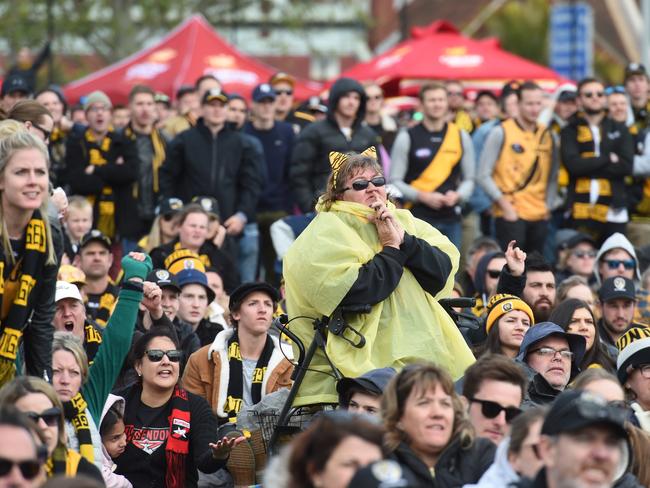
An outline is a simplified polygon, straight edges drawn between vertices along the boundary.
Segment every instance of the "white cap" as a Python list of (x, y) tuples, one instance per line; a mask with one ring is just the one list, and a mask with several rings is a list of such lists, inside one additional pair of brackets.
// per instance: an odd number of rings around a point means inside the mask
[(77, 286), (71, 283), (64, 281), (57, 281), (56, 285), (55, 298), (55, 302), (59, 301), (66, 298), (72, 298), (80, 301), (81, 302), (83, 301), (81, 295)]

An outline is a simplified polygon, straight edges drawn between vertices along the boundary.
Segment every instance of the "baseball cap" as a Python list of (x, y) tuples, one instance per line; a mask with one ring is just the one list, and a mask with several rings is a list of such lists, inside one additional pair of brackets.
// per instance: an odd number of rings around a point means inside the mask
[(253, 292), (261, 292), (266, 293), (276, 304), (280, 299), (280, 293), (272, 286), (265, 282), (249, 282), (243, 284), (236, 288), (230, 296), (229, 309), (233, 311), (237, 310), (245, 298)]
[(213, 302), (216, 296), (215, 292), (209, 287), (206, 275), (204, 271), (194, 268), (186, 268), (179, 271), (175, 276), (178, 284), (181, 289), (187, 285), (191, 284), (195, 284), (203, 286), (207, 292), (208, 303)]
[(172, 197), (161, 200), (158, 206), (156, 207), (155, 212), (156, 215), (166, 215), (175, 213), (180, 211), (183, 207), (183, 202), (179, 198)]
[(622, 438), (628, 438), (624, 425), (627, 415), (625, 409), (607, 404), (606, 400), (598, 395), (581, 390), (567, 390), (558, 395), (547, 415), (543, 424), (541, 434), (553, 436), (563, 433), (572, 432), (597, 424), (610, 426)]
[(624, 74), (624, 78), (626, 82), (630, 76), (639, 74), (647, 76), (647, 72), (645, 66), (640, 63), (633, 62), (628, 64), (625, 69)]
[(414, 488), (421, 485), (413, 478), (413, 475), (404, 470), (398, 462), (390, 459), (385, 459), (374, 462), (363, 468), (359, 469), (348, 484), (348, 488)]
[(318, 96), (310, 96), (307, 103), (307, 108), (310, 110), (319, 112), (323, 113), (327, 113), (328, 110), (327, 107)]
[(205, 92), (205, 93), (201, 101), (202, 105), (209, 103), (213, 101), (218, 100), (225, 104), (228, 102), (228, 95), (219, 88), (214, 88)]
[(3, 81), (0, 95), (3, 97), (8, 94), (16, 92), (22, 92), (29, 95), (33, 92), (25, 78), (19, 75), (13, 74), (15, 75), (10, 75)]
[(216, 216), (217, 219), (219, 219), (219, 206), (218, 202), (215, 198), (207, 196), (196, 196), (192, 199), (192, 203), (196, 203), (200, 205), (206, 213)]
[(98, 242), (102, 244), (110, 251), (112, 244), (110, 238), (105, 235), (99, 230), (93, 229), (82, 237), (79, 247), (80, 249), (92, 242)]
[(634, 300), (636, 299), (636, 292), (634, 282), (627, 278), (621, 276), (617, 276), (606, 279), (602, 284), (598, 292), (599, 299), (603, 302), (619, 298)]
[(178, 284), (176, 277), (167, 270), (165, 269), (155, 269), (147, 276), (146, 281), (152, 282), (161, 288), (171, 288), (180, 293), (181, 289)]
[(83, 301), (81, 295), (77, 286), (71, 283), (64, 281), (60, 280), (56, 282), (55, 295), (55, 303), (63, 299), (70, 298), (78, 300), (81, 302)]
[(269, 81), (270, 85), (274, 85), (278, 83), (285, 82), (289, 84), (293, 87), (295, 86), (295, 78), (291, 75), (285, 72), (278, 72), (271, 76)]
[(269, 83), (262, 83), (255, 87), (252, 93), (252, 98), (254, 102), (260, 102), (264, 100), (269, 100), (274, 101), (277, 95), (275, 91)]
[(572, 249), (579, 244), (583, 243), (587, 243), (596, 249), (597, 245), (596, 241), (590, 236), (583, 233), (577, 232), (568, 236), (565, 239), (561, 240), (558, 239), (558, 248), (563, 249)]
[(154, 97), (154, 101), (157, 103), (161, 103), (165, 104), (168, 108), (171, 107), (171, 101), (169, 96), (165, 94), (160, 92), (156, 92)]
[(388, 367), (371, 370), (357, 378), (343, 378), (337, 382), (336, 388), (339, 395), (339, 404), (349, 401), (348, 393), (352, 387), (357, 387), (374, 395), (382, 395), (384, 390), (389, 382), (396, 373), (395, 369)]
[(621, 384), (625, 384), (632, 369), (636, 366), (646, 364), (650, 364), (650, 328), (643, 326), (630, 328), (626, 333), (617, 340), (616, 345), (619, 351), (617, 359), (617, 376)]
[(570, 90), (566, 89), (559, 93), (557, 100), (558, 102), (562, 102), (575, 101), (577, 98), (577, 91), (575, 90)]

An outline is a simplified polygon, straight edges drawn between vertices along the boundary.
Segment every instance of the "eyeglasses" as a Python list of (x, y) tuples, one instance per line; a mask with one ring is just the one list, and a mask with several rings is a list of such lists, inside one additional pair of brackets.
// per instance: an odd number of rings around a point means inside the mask
[(488, 276), (493, 279), (496, 279), (500, 277), (501, 271), (502, 270), (494, 270), (488, 269), (487, 272)]
[(40, 414), (35, 412), (26, 412), (27, 416), (37, 424), (40, 418), (50, 427), (57, 426), (59, 421), (61, 417), (61, 411), (58, 407), (54, 407), (41, 412)]
[(44, 140), (47, 141), (49, 140), (51, 135), (51, 131), (49, 131), (44, 128), (40, 125), (35, 123), (32, 123), (32, 126), (43, 133), (44, 137)]
[(290, 96), (293, 94), (293, 90), (289, 89), (282, 90), (278, 90), (276, 89), (275, 91), (277, 95), (285, 95)]
[(649, 379), (650, 379), (650, 364), (646, 364), (642, 365), (635, 366), (632, 368), (639, 370), (644, 378)]
[(595, 251), (575, 251), (571, 254), (576, 257), (581, 259), (586, 258), (595, 258), (597, 254)]
[(448, 96), (464, 97), (463, 96), (463, 92), (459, 91), (449, 91), (447, 92)]
[(383, 99), (383, 96), (381, 95), (376, 95), (372, 96), (368, 96), (368, 99), (371, 100), (379, 100)]
[(581, 93), (581, 96), (583, 96), (586, 98), (601, 98), (604, 96), (604, 92), (603, 91), (600, 91), (596, 92), (585, 92)]
[(620, 85), (616, 86), (610, 86), (605, 89), (605, 93), (606, 95), (610, 95), (615, 93), (618, 94), (626, 94), (626, 91), (624, 86)]
[(160, 362), (163, 358), (163, 356), (167, 356), (168, 360), (171, 362), (176, 363), (180, 361), (182, 354), (182, 352), (178, 350), (169, 350), (165, 351), (160, 349), (153, 349), (145, 351), (145, 353), (150, 362)]
[(509, 423), (517, 417), (521, 413), (521, 409), (514, 407), (504, 407), (498, 403), (492, 401), (470, 398), (469, 401), (475, 403), (479, 403), (481, 406), (481, 412), (484, 417), (491, 419), (496, 417), (503, 411), (505, 411), (505, 418), (507, 423)]
[(371, 182), (375, 187), (383, 187), (386, 183), (385, 177), (381, 176), (377, 176), (369, 180), (358, 180), (353, 182), (351, 188), (349, 187), (344, 188), (343, 191), (346, 191), (352, 189), (356, 191), (361, 191), (367, 189)]
[(634, 269), (637, 263), (633, 259), (625, 260), (613, 259), (609, 259), (604, 261), (610, 270), (618, 269), (622, 264), (626, 270), (630, 270)]
[(25, 480), (33, 480), (39, 473), (41, 465), (37, 460), (27, 460), (18, 462), (4, 458), (0, 458), (0, 477), (6, 476), (10, 473), (14, 466), (18, 467), (22, 475)]
[(569, 350), (557, 350), (553, 348), (549, 347), (542, 347), (532, 351), (530, 351), (530, 355), (536, 353), (543, 357), (550, 357), (554, 358), (558, 353), (562, 359), (569, 360), (573, 358), (574, 354)]

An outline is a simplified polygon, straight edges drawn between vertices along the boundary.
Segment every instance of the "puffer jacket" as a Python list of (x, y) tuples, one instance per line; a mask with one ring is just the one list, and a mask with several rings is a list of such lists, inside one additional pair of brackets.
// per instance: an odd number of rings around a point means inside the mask
[[(303, 213), (311, 212), (318, 197), (324, 191), (331, 169), (328, 158), (330, 151), (346, 152), (361, 152), (374, 145), (379, 156), (380, 137), (370, 128), (362, 123), (365, 116), (366, 96), (362, 86), (357, 81), (347, 78), (341, 78), (331, 86), (327, 119), (310, 124), (299, 135), (294, 146), (289, 171), (290, 186), (293, 190), (296, 201)], [(352, 127), (352, 133), (350, 141), (346, 138), (338, 125), (334, 116), (339, 100), (348, 92), (358, 92), (361, 98), (361, 102)]]

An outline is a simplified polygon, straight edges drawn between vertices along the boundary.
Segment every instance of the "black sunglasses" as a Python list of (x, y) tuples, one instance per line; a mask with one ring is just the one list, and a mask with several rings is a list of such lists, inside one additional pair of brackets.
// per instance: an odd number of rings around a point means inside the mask
[(595, 92), (582, 92), (584, 93), (580, 94), (586, 98), (601, 98), (605, 95), (604, 91), (599, 91)]
[(176, 363), (180, 361), (182, 354), (182, 352), (178, 350), (169, 350), (165, 351), (160, 349), (153, 349), (145, 351), (146, 357), (152, 362), (160, 362), (163, 358), (163, 356), (167, 356), (170, 362)]
[(32, 412), (26, 412), (27, 416), (37, 424), (40, 418), (50, 427), (57, 426), (61, 415), (61, 410), (55, 406), (40, 413)]
[(40, 125), (35, 123), (32, 123), (32, 126), (42, 132), (44, 136), (45, 141), (47, 141), (49, 140), (51, 135), (51, 131), (49, 131), (44, 128)]
[(488, 269), (487, 272), (488, 276), (493, 279), (496, 279), (500, 277), (501, 271), (499, 270), (492, 270)]
[(276, 94), (278, 95), (282, 95), (282, 94), (286, 95), (290, 95), (289, 96), (293, 94), (293, 90), (275, 90)]
[(38, 460), (27, 460), (18, 462), (0, 457), (0, 477), (4, 477), (10, 473), (14, 466), (18, 466), (19, 469), (22, 475), (25, 480), (33, 480), (39, 473), (41, 465)]
[(381, 176), (377, 176), (369, 180), (358, 180), (353, 182), (351, 188), (349, 187), (344, 188), (343, 191), (346, 191), (352, 189), (356, 191), (361, 191), (367, 189), (371, 182), (375, 187), (383, 187), (386, 183), (385, 177)]
[(520, 408), (514, 407), (504, 407), (499, 404), (495, 402), (473, 398), (469, 398), (470, 402), (473, 402), (481, 404), (481, 411), (484, 417), (492, 419), (496, 417), (502, 412), (500, 411), (505, 411), (505, 418), (507, 423), (511, 422), (522, 412)]

